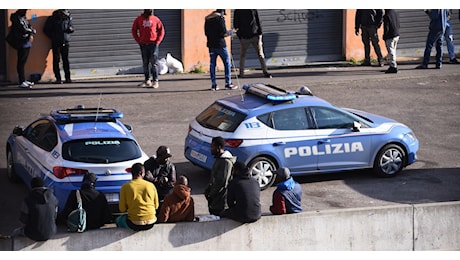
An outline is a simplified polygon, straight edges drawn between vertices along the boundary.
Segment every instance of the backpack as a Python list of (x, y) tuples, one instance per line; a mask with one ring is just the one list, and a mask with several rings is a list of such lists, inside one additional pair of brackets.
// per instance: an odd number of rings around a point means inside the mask
[(82, 202), (79, 190), (76, 190), (77, 204), (77, 209), (74, 210), (68, 215), (66, 223), (69, 232), (76, 232), (80, 233), (85, 231), (86, 229), (86, 212), (83, 208), (82, 206)]
[(17, 49), (18, 49), (18, 43), (16, 38), (12, 29), (11, 28), (6, 37), (7, 44), (8, 43), (12, 48)]

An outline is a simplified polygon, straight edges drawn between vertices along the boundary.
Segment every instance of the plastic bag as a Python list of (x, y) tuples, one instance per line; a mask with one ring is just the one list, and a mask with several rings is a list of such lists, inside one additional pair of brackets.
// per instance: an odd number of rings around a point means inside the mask
[(162, 59), (157, 60), (157, 68), (158, 74), (162, 75), (168, 73), (168, 68), (167, 63), (165, 58), (160, 58)]
[(184, 70), (181, 62), (173, 57), (170, 53), (167, 53), (166, 59), (166, 63), (168, 67), (168, 72), (171, 73), (183, 73)]

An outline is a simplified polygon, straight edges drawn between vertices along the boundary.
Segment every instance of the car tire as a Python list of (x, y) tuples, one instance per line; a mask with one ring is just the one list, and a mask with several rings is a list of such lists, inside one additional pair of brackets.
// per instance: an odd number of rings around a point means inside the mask
[(388, 144), (383, 147), (376, 156), (373, 169), (374, 173), (381, 177), (393, 177), (400, 173), (404, 167), (405, 163), (405, 152), (399, 145), (393, 144)]
[(7, 176), (9, 180), (10, 181), (14, 183), (20, 183), (21, 181), (14, 168), (14, 162), (12, 153), (10, 149), (8, 149), (7, 152)]
[(274, 182), (276, 178), (275, 172), (277, 168), (276, 167), (275, 163), (270, 159), (265, 157), (257, 157), (251, 161), (248, 165), (249, 171), (250, 169), (251, 176), (257, 180), (259, 184), (261, 190), (264, 190), (273, 185)]

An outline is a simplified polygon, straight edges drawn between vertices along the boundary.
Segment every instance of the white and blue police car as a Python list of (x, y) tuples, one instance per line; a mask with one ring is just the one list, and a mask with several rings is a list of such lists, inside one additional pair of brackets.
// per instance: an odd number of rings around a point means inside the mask
[(54, 189), (55, 194), (59, 201), (59, 211), (63, 209), (70, 191), (80, 188), (84, 174), (91, 172), (97, 175), (96, 189), (104, 193), (109, 203), (113, 206), (113, 210), (118, 210), (119, 192), (122, 185), (132, 179), (130, 170), (132, 165), (137, 162), (144, 163), (148, 158), (132, 134), (132, 127), (124, 124), (119, 120), (124, 116), (121, 112), (113, 108), (88, 108), (81, 105), (74, 108), (51, 111), (49, 115), (41, 116), (26, 127), (16, 126), (8, 138), (6, 146), (7, 162), (7, 176), (11, 182), (23, 182), (30, 187), (30, 182), (33, 177), (41, 176), (44, 180), (46, 186)]
[(238, 160), (247, 164), (253, 177), (257, 179), (262, 189), (266, 189), (275, 182), (275, 170), (280, 167), (289, 167), (292, 176), (370, 168), (380, 177), (389, 177), (397, 175), (405, 167), (416, 161), (419, 142), (412, 130), (403, 124), (391, 119), (357, 110), (336, 107), (328, 102), (313, 95), (307, 87), (303, 87), (297, 92), (293, 93), (269, 84), (259, 83), (243, 85), (245, 94), (218, 99), (190, 122), (189, 131), (185, 140), (184, 155), (191, 163), (206, 169), (211, 169), (214, 159), (210, 151), (210, 144), (213, 137), (220, 136), (226, 140), (226, 149), (236, 156)]

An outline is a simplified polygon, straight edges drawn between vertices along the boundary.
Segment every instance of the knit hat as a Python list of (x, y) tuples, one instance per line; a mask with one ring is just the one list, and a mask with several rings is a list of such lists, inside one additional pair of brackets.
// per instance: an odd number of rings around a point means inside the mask
[(33, 179), (32, 177), (31, 183), (31, 187), (33, 188), (42, 187), (44, 186), (44, 182), (42, 178), (40, 177), (34, 177)]
[(287, 168), (283, 167), (278, 169), (277, 168), (276, 174), (280, 176), (283, 180), (286, 180), (290, 178), (291, 174), (290, 175), (290, 170)]
[(88, 173), (84, 175), (83, 180), (82, 182), (84, 183), (95, 184), (97, 180), (97, 178), (95, 174), (93, 173)]

